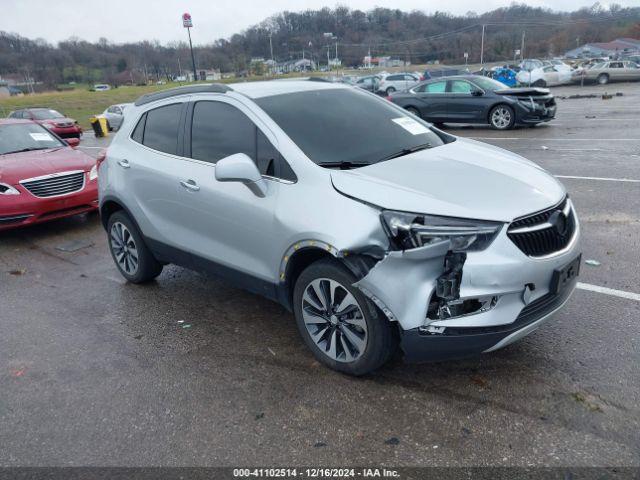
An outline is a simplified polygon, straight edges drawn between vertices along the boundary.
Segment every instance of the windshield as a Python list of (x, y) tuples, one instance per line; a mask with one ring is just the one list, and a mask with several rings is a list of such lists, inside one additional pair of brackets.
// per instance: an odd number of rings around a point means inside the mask
[(40, 109), (38, 110), (32, 110), (32, 113), (35, 119), (39, 120), (43, 120), (59, 118), (65, 118), (62, 114), (54, 110), (48, 109)]
[(473, 79), (473, 82), (482, 89), (486, 91), (493, 91), (502, 90), (508, 88), (506, 85), (496, 80), (487, 77), (479, 76)]
[(29, 123), (23, 124), (12, 124), (0, 125), (0, 155), (14, 152), (36, 150), (52, 148), (57, 148), (65, 146), (62, 142), (53, 136), (44, 128), (37, 124)]
[(428, 128), (428, 124), (413, 116), (400, 111), (385, 100), (374, 97), (358, 88), (306, 91), (259, 98), (255, 101), (285, 132), (312, 161), (318, 164), (330, 164), (340, 162), (355, 164), (368, 164), (386, 160), (401, 152), (411, 150), (423, 146), (427, 148), (439, 146), (444, 143), (440, 137)]

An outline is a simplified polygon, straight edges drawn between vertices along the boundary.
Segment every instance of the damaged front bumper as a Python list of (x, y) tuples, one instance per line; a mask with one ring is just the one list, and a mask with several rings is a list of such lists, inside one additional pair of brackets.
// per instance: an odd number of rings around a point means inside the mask
[[(391, 320), (398, 322), (405, 359), (410, 362), (443, 360), (464, 357), (501, 348), (528, 334), (549, 318), (566, 303), (574, 290), (579, 266), (579, 230), (576, 217), (576, 228), (567, 247), (543, 258), (531, 257), (522, 252), (508, 236), (505, 227), (486, 250), (467, 253), (460, 257), (452, 257), (447, 241), (410, 250), (389, 252), (365, 276), (355, 283)], [(557, 275), (567, 275), (559, 286)]]

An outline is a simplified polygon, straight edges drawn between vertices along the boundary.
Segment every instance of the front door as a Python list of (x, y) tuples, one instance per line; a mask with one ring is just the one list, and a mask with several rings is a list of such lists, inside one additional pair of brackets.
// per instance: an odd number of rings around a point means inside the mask
[(482, 121), (484, 118), (484, 107), (485, 99), (480, 95), (474, 95), (473, 92), (479, 90), (469, 82), (465, 80), (450, 80), (448, 83), (447, 100), (448, 116), (451, 122), (457, 122), (461, 123)]
[[(264, 198), (257, 197), (245, 184), (237, 182), (218, 182), (215, 177), (215, 163), (232, 154), (244, 153), (253, 159), (265, 177), (272, 178), (277, 170), (278, 155), (273, 134), (245, 107), (232, 99), (216, 101), (206, 100), (192, 102), (187, 115), (187, 129), (185, 137), (185, 162), (190, 164), (180, 179), (185, 184), (180, 196), (188, 223), (185, 229), (189, 235), (180, 240), (192, 255), (195, 269), (210, 271), (229, 277), (242, 287), (268, 295), (262, 288), (269, 288), (265, 283), (277, 284), (277, 273), (273, 267), (281, 252), (276, 252), (278, 244), (274, 237), (274, 215), (279, 189), (287, 186), (276, 180), (267, 180), (268, 192)], [(250, 277), (256, 277), (259, 281), (252, 285)]]

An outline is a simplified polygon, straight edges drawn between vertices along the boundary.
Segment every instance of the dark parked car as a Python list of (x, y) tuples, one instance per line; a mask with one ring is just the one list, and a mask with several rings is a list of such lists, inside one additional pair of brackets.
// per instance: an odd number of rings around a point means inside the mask
[(489, 124), (494, 128), (502, 130), (511, 128), (519, 124), (533, 125), (553, 119), (556, 112), (556, 102), (549, 90), (544, 88), (510, 88), (495, 80), (483, 76), (465, 75), (430, 80), (423, 82), (404, 92), (395, 93), (389, 97), (390, 101), (406, 109), (416, 115), (435, 124), (450, 123), (466, 123)]

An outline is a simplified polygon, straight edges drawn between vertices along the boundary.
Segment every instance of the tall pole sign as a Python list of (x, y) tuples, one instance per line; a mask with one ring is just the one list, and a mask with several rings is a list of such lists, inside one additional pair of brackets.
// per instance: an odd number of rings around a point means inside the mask
[(192, 18), (189, 13), (185, 13), (182, 15), (183, 27), (187, 29), (189, 41), (192, 64), (194, 77), (194, 81), (197, 81), (197, 74), (195, 60), (192, 43), (190, 32), (190, 30), (193, 26)]

